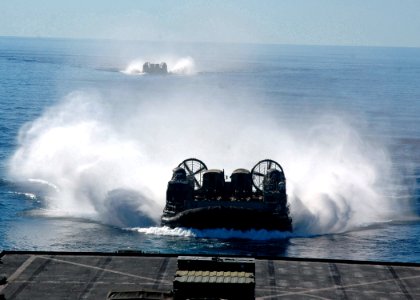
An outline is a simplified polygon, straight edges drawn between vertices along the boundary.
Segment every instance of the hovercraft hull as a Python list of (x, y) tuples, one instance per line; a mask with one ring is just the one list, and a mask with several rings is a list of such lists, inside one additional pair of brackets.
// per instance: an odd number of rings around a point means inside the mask
[(232, 207), (214, 206), (212, 207), (205, 207), (189, 209), (178, 213), (174, 215), (167, 213), (162, 216), (162, 225), (173, 228), (177, 227), (181, 227), (203, 229), (209, 229), (222, 228), (240, 230), (258, 230), (262, 229), (269, 230), (292, 231), (292, 221), (290, 217), (284, 215), (276, 214), (271, 211), (258, 211), (251, 209)]

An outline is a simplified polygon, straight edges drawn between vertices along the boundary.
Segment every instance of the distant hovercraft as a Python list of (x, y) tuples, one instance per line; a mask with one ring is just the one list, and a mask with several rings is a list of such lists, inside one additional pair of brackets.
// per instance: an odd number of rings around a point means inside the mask
[(194, 158), (185, 160), (174, 169), (172, 178), (168, 183), (166, 198), (166, 203), (161, 220), (162, 226), (195, 228), (199, 229), (214, 228), (221, 228), (241, 230), (260, 229), (286, 231), (292, 231), (292, 220), (289, 214), (289, 207), (287, 202), (286, 181), (283, 169), (277, 162), (267, 159), (258, 162), (250, 171), (246, 169), (237, 169), (230, 175), (230, 181), (225, 180), (224, 170), (214, 169), (208, 169), (202, 161)]
[(149, 62), (145, 62), (143, 65), (143, 73), (150, 74), (168, 74), (167, 64), (164, 62), (163, 62), (159, 64), (154, 64)]

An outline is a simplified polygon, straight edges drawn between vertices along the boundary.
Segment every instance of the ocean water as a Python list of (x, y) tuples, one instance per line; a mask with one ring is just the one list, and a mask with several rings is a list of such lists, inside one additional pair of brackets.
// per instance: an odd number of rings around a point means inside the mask
[[(420, 262), (420, 117), (420, 49), (406, 48), (335, 47), (228, 44), (187, 44), (15, 38), (2, 37), (0, 44), (0, 250), (115, 251), (125, 249), (164, 253), (253, 255), (414, 262)], [(293, 222), (293, 232), (212, 230), (171, 229), (160, 226), (159, 220), (165, 201), (166, 184), (174, 167), (188, 157), (200, 158), (211, 168), (223, 168), (228, 175), (236, 168), (250, 168), (261, 159), (270, 158), (280, 163), (285, 170), (289, 203)], [(170, 74), (166, 76), (151, 76), (140, 73), (144, 61), (168, 63)]]

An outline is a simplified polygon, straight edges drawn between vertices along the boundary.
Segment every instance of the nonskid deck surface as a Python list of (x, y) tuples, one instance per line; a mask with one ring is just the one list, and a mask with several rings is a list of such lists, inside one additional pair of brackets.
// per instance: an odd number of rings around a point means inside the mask
[[(174, 276), (177, 270), (177, 256), (152, 255), (129, 253), (73, 253), (51, 252), (14, 252), (6, 251), (1, 254), (0, 273), (0, 295), (5, 299), (106, 299), (109, 291), (127, 291), (152, 290), (169, 293), (173, 287)], [(379, 263), (371, 262), (355, 261), (278, 258), (255, 258), (255, 299), (305, 299), (309, 298), (338, 299), (420, 299), (420, 264)]]

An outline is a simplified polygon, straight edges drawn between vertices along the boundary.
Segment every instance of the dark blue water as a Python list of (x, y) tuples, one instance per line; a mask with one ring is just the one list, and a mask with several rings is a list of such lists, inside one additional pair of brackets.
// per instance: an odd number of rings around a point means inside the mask
[[(27, 250), (106, 251), (130, 249), (164, 253), (204, 253), (359, 259), (364, 260), (419, 261), (420, 213), (420, 49), (344, 47), (313, 47), (257, 45), (174, 44), (156, 43), (0, 38), (0, 249)], [(227, 173), (238, 167), (251, 168), (257, 161), (270, 157), (281, 163), (285, 170), (294, 228), (293, 234), (260, 231), (236, 232), (225, 230), (204, 231), (160, 228), (158, 223), (171, 170), (182, 160), (192, 156), (200, 158), (210, 167), (224, 168)], [(167, 62), (172, 74), (165, 76), (138, 75), (139, 66), (146, 60)]]

